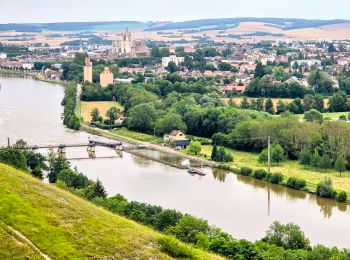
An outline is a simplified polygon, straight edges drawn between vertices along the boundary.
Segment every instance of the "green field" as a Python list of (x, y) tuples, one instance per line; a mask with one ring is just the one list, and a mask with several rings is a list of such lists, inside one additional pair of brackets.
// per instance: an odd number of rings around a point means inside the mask
[[(341, 177), (340, 177), (339, 173), (334, 170), (328, 170), (327, 172), (313, 169), (314, 168), (305, 168), (304, 166), (300, 165), (298, 161), (287, 160), (278, 165), (272, 165), (271, 172), (278, 172), (283, 174), (286, 178), (291, 177), (296, 177), (305, 179), (309, 188), (315, 189), (318, 183), (327, 176), (331, 177), (333, 182), (334, 188), (339, 190), (343, 190), (350, 194), (350, 172), (343, 173)], [(262, 168), (267, 169), (267, 166), (258, 162), (259, 155), (255, 153), (245, 152), (227, 149), (234, 157), (234, 162), (230, 165), (235, 166), (240, 168), (245, 166), (250, 167), (253, 169), (258, 169)], [(207, 159), (211, 156), (212, 146), (206, 145), (202, 147), (201, 156)], [(187, 153), (187, 150), (183, 150), (182, 153)]]
[[(171, 259), (168, 255), (162, 252), (158, 244), (158, 240), (165, 236), (139, 224), (109, 212), (97, 206), (53, 185), (46, 184), (26, 173), (21, 172), (0, 163), (0, 224), (0, 238), (0, 259), (41, 259), (40, 255), (34, 251), (32, 247), (22, 241), (9, 231), (10, 227), (20, 232), (45, 254), (54, 259)], [(196, 259), (220, 259), (219, 257), (191, 248)]]
[[(322, 113), (323, 116), (325, 120), (332, 120), (339, 119), (339, 117), (344, 115), (344, 116), (348, 117), (348, 116), (350, 113), (350, 112), (333, 112), (331, 113)], [(304, 118), (304, 114), (298, 114), (300, 115), (295, 115), (302, 119)]]
[(142, 142), (158, 143), (162, 143), (163, 141), (163, 139), (162, 138), (158, 136), (141, 133), (131, 131), (125, 128), (121, 128), (123, 129), (117, 129), (110, 131), (114, 134), (122, 137), (126, 139), (134, 140)]

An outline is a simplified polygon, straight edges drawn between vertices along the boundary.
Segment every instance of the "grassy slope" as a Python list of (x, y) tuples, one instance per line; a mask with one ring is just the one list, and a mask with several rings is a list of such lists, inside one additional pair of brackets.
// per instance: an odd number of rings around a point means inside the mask
[[(333, 170), (328, 170), (327, 172), (303, 167), (305, 166), (300, 165), (298, 161), (293, 161), (289, 160), (284, 162), (279, 165), (273, 165), (271, 169), (272, 172), (279, 172), (288, 177), (292, 176), (302, 178), (306, 180), (309, 188), (316, 188), (317, 184), (326, 176), (330, 176), (332, 178), (334, 187), (340, 190), (344, 190), (350, 193), (350, 173), (348, 172), (342, 174), (342, 177), (339, 176), (339, 173)], [(267, 166), (258, 162), (258, 154), (247, 152), (238, 151), (230, 149), (228, 149), (234, 157), (234, 162), (231, 164), (238, 167), (248, 166), (254, 169), (267, 168)], [(210, 158), (212, 147), (207, 145), (202, 147), (201, 155), (206, 155), (206, 158)], [(184, 153), (189, 152), (186, 150), (181, 151)]]
[[(0, 220), (23, 234), (44, 253), (55, 259), (61, 259), (66, 258), (75, 259), (98, 258), (131, 259), (135, 258), (140, 259), (165, 259), (170, 258), (161, 252), (156, 243), (157, 239), (164, 235), (119, 216), (115, 215), (55, 186), (46, 184), (25, 173), (16, 170), (0, 163)], [(25, 248), (21, 248), (12, 243), (10, 239), (4, 240), (0, 239), (0, 256), (6, 252), (7, 244), (16, 249), (15, 253), (24, 256)], [(216, 257), (197, 250), (198, 259), (211, 259)], [(0, 225), (0, 234), (4, 232)]]
[(0, 222), (0, 236), (1, 240), (0, 245), (0, 259), (43, 259), (39, 253), (34, 250), (31, 246), (15, 234), (4, 224)]

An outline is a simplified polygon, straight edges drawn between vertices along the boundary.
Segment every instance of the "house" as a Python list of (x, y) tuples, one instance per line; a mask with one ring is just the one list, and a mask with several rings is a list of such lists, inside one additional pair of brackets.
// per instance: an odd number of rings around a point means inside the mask
[(165, 134), (163, 139), (165, 144), (170, 144), (173, 148), (178, 149), (186, 149), (189, 144), (189, 140), (183, 132), (179, 130), (174, 130), (169, 134)]
[(100, 85), (103, 87), (107, 87), (108, 85), (113, 84), (114, 78), (113, 73), (110, 71), (108, 67), (105, 67), (103, 72), (100, 73)]
[(162, 60), (162, 67), (164, 68), (168, 67), (169, 63), (172, 62), (174, 62), (178, 67), (183, 61), (184, 63), (184, 57), (178, 57), (175, 55), (171, 55), (168, 57), (163, 57)]

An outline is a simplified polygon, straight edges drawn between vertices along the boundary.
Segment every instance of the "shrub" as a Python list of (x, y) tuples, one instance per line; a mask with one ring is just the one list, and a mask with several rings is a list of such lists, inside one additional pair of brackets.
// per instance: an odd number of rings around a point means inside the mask
[(317, 187), (316, 191), (317, 195), (322, 196), (320, 197), (330, 198), (334, 197), (334, 192), (331, 178), (327, 177), (325, 177), (317, 186)]
[(340, 191), (336, 196), (336, 198), (335, 196), (336, 201), (341, 202), (346, 202), (348, 198), (347, 195), (348, 194), (344, 191)]
[(174, 238), (169, 236), (167, 237), (162, 237), (158, 239), (158, 242), (160, 246), (161, 250), (167, 253), (171, 256), (177, 258), (194, 258), (194, 253), (192, 249), (191, 249), (187, 246), (182, 244)]
[(275, 184), (280, 184), (283, 180), (284, 176), (280, 173), (274, 173), (270, 175), (268, 179), (269, 182)]
[(306, 181), (305, 180), (293, 177), (290, 177), (288, 180), (286, 185), (291, 188), (299, 190), (303, 189), (306, 185)]
[(253, 174), (253, 177), (257, 179), (262, 179), (266, 177), (267, 173), (266, 171), (262, 169), (257, 169), (259, 170), (255, 170)]
[(242, 167), (240, 171), (241, 174), (247, 176), (251, 175), (253, 171), (251, 168), (247, 167)]

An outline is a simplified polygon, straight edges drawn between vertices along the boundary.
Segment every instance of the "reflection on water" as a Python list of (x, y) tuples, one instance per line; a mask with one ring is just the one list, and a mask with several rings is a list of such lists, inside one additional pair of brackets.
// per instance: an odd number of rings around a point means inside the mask
[[(159, 205), (166, 208), (174, 208), (185, 213), (193, 214), (205, 219), (236, 237), (252, 240), (260, 239), (271, 223), (276, 220), (286, 223), (293, 222), (299, 225), (309, 237), (313, 244), (320, 243), (330, 246), (350, 247), (350, 211), (347, 205), (330, 200), (317, 197), (313, 195), (260, 181), (249, 177), (231, 174), (226, 171), (215, 169), (204, 169), (206, 176), (190, 175), (186, 170), (172, 167), (134, 155), (123, 153), (123, 157), (98, 159), (102, 157), (116, 157), (115, 151), (103, 148), (96, 148), (96, 159), (90, 160), (72, 160), (72, 166), (77, 168), (91, 179), (100, 179), (106, 188), (109, 195), (122, 194), (130, 200), (134, 200)], [(0, 92), (0, 144), (6, 144), (6, 137), (10, 137), (12, 141), (22, 138), (26, 140), (31, 144), (59, 144), (86, 143), (89, 135), (85, 133), (74, 131), (64, 128), (60, 120), (63, 108), (59, 105), (63, 95), (63, 89), (59, 86), (28, 79), (0, 77), (2, 88)], [(146, 156), (179, 165), (185, 165), (193, 162), (175, 156), (148, 149), (136, 151)], [(87, 150), (80, 148), (67, 149), (67, 158), (88, 158)]]

